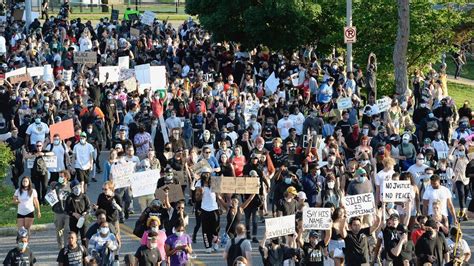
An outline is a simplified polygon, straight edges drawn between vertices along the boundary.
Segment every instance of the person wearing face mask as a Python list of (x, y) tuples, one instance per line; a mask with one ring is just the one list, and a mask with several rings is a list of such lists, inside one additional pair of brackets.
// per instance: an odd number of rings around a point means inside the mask
[(367, 193), (372, 193), (373, 191), (372, 185), (370, 181), (367, 176), (367, 172), (362, 168), (360, 168), (355, 171), (355, 179), (350, 182), (348, 187), (347, 190), (347, 195), (355, 195)]
[(87, 142), (87, 135), (84, 131), (80, 135), (80, 143), (74, 146), (73, 150), (74, 166), (77, 180), (81, 182), (81, 191), (87, 192), (87, 186), (89, 182), (89, 174), (93, 167), (95, 153), (96, 155), (95, 148), (91, 144)]
[(293, 187), (298, 191), (302, 191), (302, 186), (299, 180), (296, 175), (289, 171), (286, 165), (284, 165), (276, 172), (275, 177), (275, 183), (272, 187), (273, 191), (271, 194), (270, 198), (272, 198), (272, 206), (273, 216), (276, 217), (277, 215), (277, 211), (278, 203), (284, 198), (284, 194), (289, 187)]
[[(96, 221), (89, 226), (86, 233), (86, 247), (92, 236), (96, 234), (100, 228), (100, 226), (104, 221), (105, 223), (107, 218), (106, 215), (106, 211), (102, 209), (98, 209), (95, 211)], [(109, 229), (111, 233), (116, 234), (116, 230), (114, 226), (113, 225), (109, 223)]]
[(14, 161), (12, 165), (11, 174), (11, 179), (15, 189), (19, 189), (19, 178), (24, 172), (23, 153), (24, 139), (18, 136), (18, 128), (12, 128), (11, 133), (11, 137), (6, 140), (6, 144), (13, 152), (15, 157)]
[(435, 135), (435, 139), (431, 142), (431, 145), (435, 150), (438, 158), (441, 159), (447, 158), (447, 155), (449, 151), (449, 148), (447, 142), (442, 137), (442, 136), (441, 132), (437, 131)]
[(162, 253), (158, 248), (161, 238), (158, 232), (152, 231), (147, 235), (147, 243), (140, 246), (136, 251), (134, 256), (138, 265), (160, 265), (161, 261), (166, 261), (166, 256), (163, 256)]
[(175, 233), (171, 235), (166, 239), (165, 246), (166, 255), (169, 257), (170, 265), (187, 265), (189, 262), (189, 254), (192, 254), (193, 252), (191, 241), (191, 239), (189, 235), (185, 233), (185, 227), (182, 221), (175, 226)]
[(470, 178), (466, 174), (466, 170), (470, 160), (469, 159), (466, 154), (466, 150), (465, 146), (455, 141), (455, 145), (451, 148), (449, 152), (448, 157), (450, 161), (454, 172), (454, 176), (453, 181), (456, 188), (456, 193), (458, 197), (460, 209), (459, 216), (461, 220), (467, 220), (467, 214), (466, 216), (467, 207), (466, 203), (469, 192), (469, 188)]
[(57, 195), (58, 201), (52, 207), (54, 214), (54, 222), (56, 229), (56, 236), (57, 242), (59, 249), (63, 248), (65, 241), (64, 241), (67, 236), (68, 227), (69, 223), (69, 216), (66, 210), (66, 201), (71, 193), (71, 189), (69, 185), (70, 176), (69, 172), (64, 170), (58, 173), (58, 180), (51, 183), (51, 188), (49, 193), (53, 192)]
[(37, 260), (33, 253), (28, 246), (29, 242), (28, 231), (25, 229), (21, 229), (17, 234), (16, 242), (17, 246), (9, 251), (6, 256), (3, 262), (3, 265), (32, 265), (36, 264)]
[(415, 146), (410, 142), (410, 135), (406, 133), (402, 135), (402, 143), (398, 146), (399, 156), (398, 154), (399, 163), (401, 170), (405, 171), (409, 169), (411, 166), (415, 164), (415, 160), (416, 152)]
[(161, 221), (160, 220), (157, 216), (152, 216), (148, 218), (146, 225), (148, 229), (144, 232), (142, 237), (140, 243), (142, 246), (146, 246), (150, 244), (150, 237), (151, 235), (155, 235), (156, 241), (156, 247), (155, 247), (159, 252), (161, 256), (162, 260), (166, 260), (165, 243), (167, 236), (164, 230), (160, 230)]
[(303, 242), (302, 238), (301, 241), (300, 246), (302, 246), (303, 254), (303, 259), (304, 265), (311, 266), (320, 266), (324, 265), (325, 258), (324, 253), (325, 249), (328, 245), (331, 238), (331, 230), (324, 230), (324, 239), (321, 239), (321, 234), (315, 230), (309, 232), (309, 242)]
[(414, 110), (413, 115), (413, 122), (416, 126), (417, 130), (425, 118), (427, 118), (429, 113), (431, 113), (431, 111), (429, 108), (428, 103), (424, 102), (420, 102), (419, 107)]
[(181, 129), (182, 127), (181, 119), (176, 116), (176, 111), (174, 110), (173, 109), (170, 113), (170, 117), (169, 117), (165, 120), (166, 128), (167, 126), (169, 136), (173, 136), (172, 131), (176, 129)]
[(291, 241), (284, 244), (280, 242), (280, 237), (275, 237), (270, 240), (270, 243), (267, 243), (267, 239), (265, 234), (263, 238), (260, 242), (259, 248), (259, 252), (262, 258), (263, 264), (264, 266), (283, 265), (291, 265), (289, 264), (284, 264), (285, 262), (288, 263), (288, 259), (292, 260), (294, 258), (301, 258), (301, 249), (297, 247), (296, 237), (292, 237), (288, 236)]
[(53, 137), (53, 143), (51, 143), (47, 145), (45, 150), (52, 152), (57, 159), (57, 166), (54, 168), (47, 168), (50, 173), (49, 185), (50, 183), (54, 181), (58, 181), (59, 173), (67, 169), (70, 165), (69, 148), (61, 141), (60, 136), (59, 134), (55, 134)]
[(68, 232), (68, 243), (66, 247), (61, 248), (58, 254), (57, 261), (59, 266), (74, 265), (86, 265), (89, 261), (87, 250), (84, 246), (77, 243), (77, 234), (73, 232)]
[(441, 105), (437, 107), (437, 108), (433, 110), (435, 117), (439, 119), (441, 128), (440, 132), (441, 131), (445, 140), (448, 140), (448, 138), (451, 126), (451, 122), (453, 121), (453, 116), (454, 114), (452, 110), (448, 105), (448, 99), (444, 97), (441, 101)]
[(377, 150), (377, 146), (381, 143), (386, 143), (388, 142), (388, 138), (387, 138), (385, 126), (381, 125), (377, 127), (377, 135), (371, 138), (370, 145), (371, 146), (373, 150)]
[(307, 174), (303, 176), (301, 180), (301, 184), (304, 192), (305, 192), (307, 197), (307, 201), (310, 207), (316, 207), (317, 205), (317, 198), (318, 194), (321, 189), (321, 185), (323, 181), (320, 170), (319, 165), (315, 164), (316, 165), (311, 165)]
[(316, 201), (316, 207), (320, 207), (324, 206), (328, 203), (330, 203), (337, 208), (341, 206), (343, 195), (342, 191), (338, 188), (336, 186), (336, 180), (334, 175), (329, 173), (326, 177), (325, 181), (320, 193), (318, 193)]
[(423, 120), (422, 121), (418, 129), (418, 136), (420, 140), (427, 138), (431, 139), (430, 140), (435, 138), (436, 132), (442, 129), (439, 119), (439, 118), (435, 117), (434, 113), (430, 112), (427, 117)]
[(87, 220), (88, 212), (90, 208), (90, 201), (87, 195), (82, 192), (82, 187), (79, 181), (75, 180), (70, 183), (72, 193), (67, 197), (65, 207), (65, 211), (69, 216), (69, 229), (77, 234), (80, 233), (81, 237), (82, 244), (85, 245), (86, 241), (86, 236)]
[(289, 119), (289, 112), (288, 110), (284, 110), (283, 114), (283, 118), (279, 119), (277, 123), (277, 128), (279, 136), (284, 140), (290, 135), (289, 132), (290, 128), (294, 128), (294, 124), (292, 120)]
[(119, 245), (116, 236), (112, 233), (110, 231), (109, 227), (108, 222), (102, 222), (97, 233), (93, 235), (88, 244), (88, 253), (98, 261), (99, 265), (112, 265), (115, 259), (115, 255), (119, 248)]
[(416, 155), (416, 160), (415, 164), (411, 165), (407, 170), (409, 172), (414, 176), (416, 183), (419, 187), (419, 188), (421, 192), (422, 186), (422, 177), (428, 167), (425, 163), (425, 158), (423, 154), (421, 153), (420, 153)]
[(444, 235), (438, 231), (438, 227), (437, 223), (433, 220), (430, 219), (424, 223), (425, 232), (416, 242), (415, 249), (415, 253), (417, 257), (417, 263), (420, 265), (426, 265), (427, 262), (430, 265), (445, 265), (449, 260), (449, 252)]
[(279, 217), (284, 216), (295, 214), (297, 210), (297, 201), (295, 198), (297, 195), (297, 189), (291, 186), (289, 187), (288, 187), (284, 194), (284, 198), (280, 200), (277, 204), (277, 208), (278, 214)]
[(29, 125), (26, 131), (26, 135), (25, 142), (27, 145), (27, 150), (30, 151), (35, 150), (35, 146), (38, 141), (44, 142), (46, 138), (46, 134), (50, 133), (49, 132), (49, 126), (45, 123), (41, 121), (41, 117), (37, 115), (36, 115), (33, 123)]

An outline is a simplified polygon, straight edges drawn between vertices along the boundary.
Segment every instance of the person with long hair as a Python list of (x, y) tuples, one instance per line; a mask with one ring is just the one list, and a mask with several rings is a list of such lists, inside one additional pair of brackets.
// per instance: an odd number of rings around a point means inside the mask
[(24, 176), (21, 180), (21, 186), (15, 192), (13, 196), (13, 202), (18, 205), (17, 214), (17, 228), (19, 229), (23, 227), (29, 231), (34, 221), (35, 216), (34, 215), (35, 209), (37, 212), (37, 217), (41, 218), (40, 204), (39, 204), (37, 191), (33, 188), (31, 180), (29, 176)]
[(244, 167), (246, 164), (246, 159), (244, 155), (242, 153), (242, 146), (238, 145), (234, 147), (234, 153), (232, 159), (231, 159), (235, 174), (235, 176), (243, 176), (243, 171)]
[(343, 196), (342, 192), (336, 185), (336, 179), (333, 173), (328, 173), (328, 175), (326, 176), (324, 184), (321, 191), (318, 195), (316, 201), (316, 206), (318, 207), (325, 206), (325, 204), (329, 202), (331, 203), (337, 208), (341, 206)]
[(110, 152), (108, 160), (104, 163), (103, 180), (105, 182), (109, 180), (110, 180), (111, 169), (113, 165), (118, 163), (118, 151), (115, 149), (111, 149)]

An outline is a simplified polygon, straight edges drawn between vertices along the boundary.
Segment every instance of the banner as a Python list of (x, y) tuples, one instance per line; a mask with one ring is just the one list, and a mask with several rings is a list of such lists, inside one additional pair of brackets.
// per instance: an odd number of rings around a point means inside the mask
[(75, 52), (74, 55), (74, 63), (79, 64), (97, 64), (97, 53), (95, 52)]
[(118, 66), (100, 66), (99, 69), (99, 83), (112, 82), (117, 82), (119, 81), (119, 77), (120, 69)]
[(283, 236), (290, 235), (295, 233), (295, 215), (287, 215), (289, 216), (284, 216), (275, 218), (271, 218), (265, 219), (266, 238), (269, 238), (267, 239)]
[(180, 200), (185, 200), (184, 195), (182, 191), (181, 185), (175, 184), (171, 184), (163, 186), (157, 189), (156, 188), (155, 197), (161, 201), (164, 202), (164, 201), (166, 197), (165, 190), (168, 189), (168, 198), (170, 203), (172, 202), (176, 202)]
[(410, 181), (406, 180), (407, 181), (384, 181), (383, 183), (382, 194), (382, 198), (384, 202), (405, 202), (409, 201), (411, 196), (411, 192), (413, 191), (412, 184), (411, 186)]
[(229, 177), (213, 176), (212, 178), (211, 187), (213, 192), (218, 193), (243, 194), (259, 194), (260, 182), (260, 178), (256, 177)]
[(74, 126), (73, 119), (70, 119), (49, 125), (50, 134), (50, 138), (51, 142), (53, 142), (53, 138), (55, 134), (59, 134), (61, 140), (64, 140), (69, 138), (74, 137)]
[(145, 11), (142, 15), (141, 19), (141, 23), (145, 24), (149, 26), (152, 26), (154, 22), (155, 17), (155, 13), (151, 11)]
[(306, 230), (310, 229), (319, 230), (328, 230), (332, 228), (331, 209), (329, 208), (304, 208), (303, 211), (303, 229)]
[(338, 110), (342, 110), (352, 108), (352, 101), (350, 97), (343, 97), (345, 98), (340, 98), (337, 100), (337, 104)]
[(110, 172), (110, 179), (114, 182), (115, 188), (116, 189), (130, 186), (130, 181), (129, 176), (135, 173), (135, 163), (129, 162), (125, 162), (123, 163), (117, 163), (113, 165), (112, 166)]
[(129, 176), (132, 192), (133, 197), (137, 197), (149, 195), (153, 195), (156, 191), (157, 183), (160, 177), (160, 170), (148, 170), (150, 171), (137, 172)]
[(26, 67), (21, 67), (23, 68), (16, 69), (6, 73), (5, 75), (5, 79), (9, 79), (8, 78), (24, 74), (26, 74)]
[[(43, 159), (45, 163), (47, 168), (57, 168), (57, 157), (55, 156), (43, 156)], [(28, 169), (32, 169), (34, 165), (35, 158), (30, 158), (26, 160)]]
[(372, 193), (366, 193), (364, 194), (355, 195), (351, 196), (347, 196), (344, 198), (346, 211), (346, 214), (348, 218), (365, 215), (367, 214), (371, 214), (375, 212), (374, 205), (374, 197)]

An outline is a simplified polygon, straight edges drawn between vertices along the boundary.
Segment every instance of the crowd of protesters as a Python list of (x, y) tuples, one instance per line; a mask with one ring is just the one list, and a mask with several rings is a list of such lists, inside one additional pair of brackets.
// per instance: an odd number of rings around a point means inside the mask
[[(21, 3), (6, 7), (6, 21), (2, 22), (0, 43), (0, 73), (6, 74), (16, 69), (52, 65), (52, 80), (41, 76), (12, 85), (11, 79), (0, 79), (0, 137), (14, 153), (10, 178), (15, 189), (13, 200), (17, 205), (18, 246), (5, 255), (4, 265), (30, 265), (39, 263), (28, 246), (31, 227), (44, 209), (53, 208), (59, 265), (115, 265), (124, 258), (129, 265), (189, 265), (194, 255), (192, 244), (197, 242), (200, 229), (206, 253), (222, 252), (228, 265), (261, 264), (252, 258), (252, 250), (258, 248), (263, 265), (370, 265), (467, 265), (471, 255), (469, 246), (463, 238), (460, 223), (474, 217), (474, 182), (474, 122), (468, 98), (459, 109), (449, 95), (445, 68), (414, 72), (408, 95), (390, 95), (388, 107), (375, 99), (377, 72), (377, 58), (371, 54), (367, 66), (356, 66), (348, 73), (341, 56), (334, 54), (326, 58), (310, 47), (300, 48), (289, 57), (262, 46), (252, 48), (229, 42), (214, 43), (210, 34), (190, 18), (176, 28), (166, 21), (155, 20), (151, 27), (131, 18), (117, 21), (104, 18), (95, 24), (78, 19), (70, 20), (67, 1), (57, 17), (47, 17), (42, 23), (36, 18), (28, 28), (12, 15)], [(135, 163), (135, 171), (161, 171), (157, 189), (178, 183), (184, 192), (185, 200), (170, 202), (167, 188), (163, 201), (151, 195), (135, 198), (129, 187), (115, 189), (111, 168), (122, 163)], [(166, 66), (167, 88), (128, 89), (123, 82), (99, 82), (99, 67), (118, 65), (118, 58), (128, 56), (131, 70), (136, 65)], [(212, 184), (220, 176), (260, 178), (259, 194), (229, 195), (214, 192)], [(302, 230), (302, 212), (305, 207), (331, 208), (332, 221), (330, 230)], [(284, 237), (258, 238), (259, 233), (265, 235), (264, 219), (295, 214), (295, 233)], [(344, 196), (374, 193), (374, 214), (347, 218)], [(408, 180), (413, 188), (408, 202), (384, 202), (382, 195), (383, 182), (392, 180)], [(135, 212), (140, 214), (133, 232), (141, 239), (134, 254), (121, 254), (123, 243), (119, 226)], [(74, 137), (64, 139), (59, 132), (50, 137), (49, 126), (70, 119), (74, 122)], [(98, 64), (75, 64), (75, 52), (96, 51)], [(102, 186), (102, 192), (97, 199), (90, 197), (88, 186)], [(45, 158), (54, 155), (58, 161), (55, 168), (47, 167)], [(351, 105), (344, 109), (337, 105), (345, 99)], [(274, 87), (266, 83), (274, 77), (279, 83)], [(52, 205), (48, 195), (53, 191), (57, 198)], [(226, 220), (226, 228), (220, 228), (220, 219)], [(194, 228), (188, 227), (193, 212)], [(131, 33), (131, 28), (140, 30), (138, 36)], [(108, 159), (101, 160), (100, 153), (106, 153)]]

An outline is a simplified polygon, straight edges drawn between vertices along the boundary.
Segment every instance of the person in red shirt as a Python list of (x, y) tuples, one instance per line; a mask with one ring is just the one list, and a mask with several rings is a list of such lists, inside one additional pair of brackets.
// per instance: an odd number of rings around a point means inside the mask
[(411, 237), (412, 240), (414, 245), (416, 245), (417, 240), (425, 233), (425, 227), (424, 225), (428, 219), (428, 217), (423, 215), (421, 215), (416, 218), (417, 224), (420, 226), (417, 228), (412, 230)]

